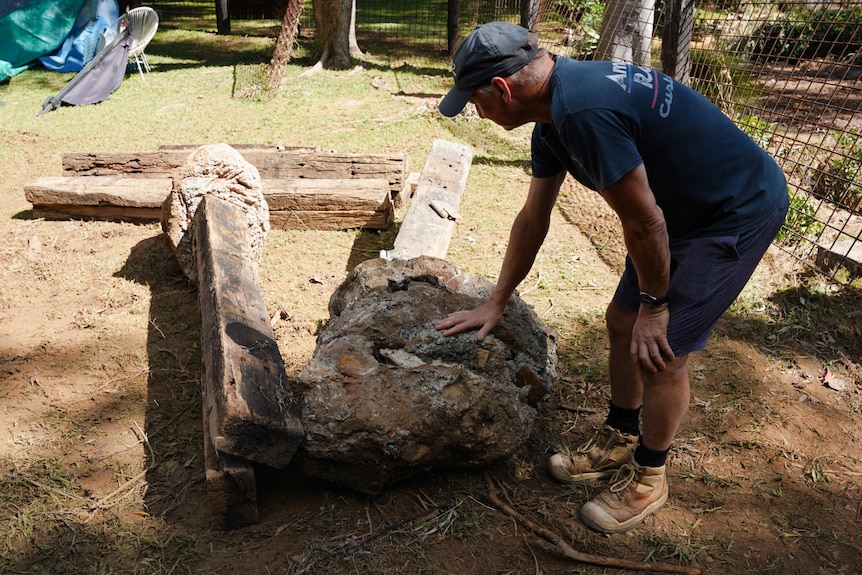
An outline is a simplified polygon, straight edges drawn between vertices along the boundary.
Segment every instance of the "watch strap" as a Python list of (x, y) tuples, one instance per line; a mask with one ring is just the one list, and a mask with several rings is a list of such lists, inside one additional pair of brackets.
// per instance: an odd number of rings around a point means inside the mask
[(667, 295), (660, 297), (656, 297), (644, 291), (640, 291), (640, 300), (641, 304), (648, 308), (655, 308), (663, 306), (668, 304), (668, 299)]

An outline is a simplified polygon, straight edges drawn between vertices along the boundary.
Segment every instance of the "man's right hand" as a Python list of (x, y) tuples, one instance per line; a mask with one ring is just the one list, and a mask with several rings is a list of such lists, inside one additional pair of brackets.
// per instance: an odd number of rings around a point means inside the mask
[(450, 336), (473, 329), (479, 328), (476, 339), (481, 342), (501, 320), (504, 308), (499, 307), (490, 300), (480, 307), (470, 310), (460, 310), (452, 313), (436, 324), (436, 329), (443, 332), (442, 336)]

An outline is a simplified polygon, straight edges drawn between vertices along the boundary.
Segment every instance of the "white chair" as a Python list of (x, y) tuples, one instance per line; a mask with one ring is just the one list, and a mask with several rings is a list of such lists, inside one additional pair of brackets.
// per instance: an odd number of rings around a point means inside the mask
[(128, 11), (120, 16), (116, 22), (104, 33), (97, 52), (117, 34), (127, 27), (129, 28), (133, 41), (129, 51), (129, 58), (134, 60), (143, 79), (145, 69), (148, 73), (150, 69), (145, 53), (145, 49), (155, 35), (158, 27), (159, 19), (155, 9), (148, 7), (138, 7)]

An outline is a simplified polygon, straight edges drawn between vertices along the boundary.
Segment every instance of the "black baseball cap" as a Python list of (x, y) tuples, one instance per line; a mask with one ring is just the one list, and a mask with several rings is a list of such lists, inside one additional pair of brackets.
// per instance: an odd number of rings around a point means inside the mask
[(477, 27), (457, 48), (454, 55), (452, 68), (455, 79), (455, 85), (443, 99), (438, 108), (444, 116), (453, 117), (463, 109), (477, 88), (487, 85), (495, 77), (508, 77), (522, 68), (533, 59), (538, 50), (538, 40), (536, 34), (523, 27), (507, 22), (490, 22)]

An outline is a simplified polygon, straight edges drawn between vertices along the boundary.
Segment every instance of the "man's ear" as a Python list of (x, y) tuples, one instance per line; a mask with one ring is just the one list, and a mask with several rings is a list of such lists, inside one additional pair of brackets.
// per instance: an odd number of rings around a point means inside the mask
[(491, 79), (491, 83), (497, 93), (498, 93), (505, 103), (509, 103), (512, 97), (511, 90), (505, 78), (499, 77), (495, 77)]

